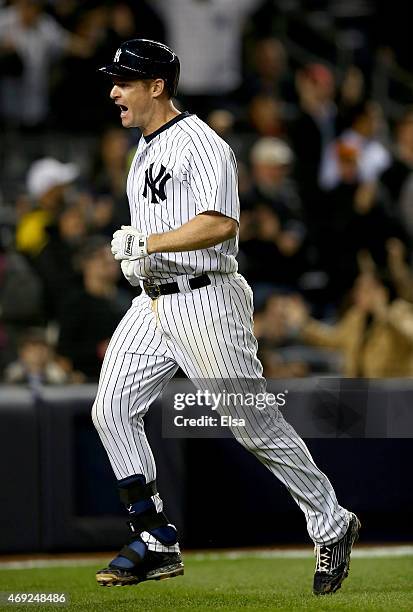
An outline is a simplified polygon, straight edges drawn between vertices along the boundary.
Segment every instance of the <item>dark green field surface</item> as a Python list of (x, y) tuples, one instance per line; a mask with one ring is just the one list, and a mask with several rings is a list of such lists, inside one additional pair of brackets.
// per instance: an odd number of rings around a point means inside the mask
[(1, 610), (66, 610), (110, 612), (148, 611), (215, 610), (241, 611), (282, 610), (310, 610), (413, 611), (413, 556), (352, 558), (350, 575), (338, 593), (332, 596), (314, 597), (311, 592), (312, 575), (314, 562), (311, 558), (261, 558), (254, 555), (231, 559), (226, 555), (205, 556), (186, 554), (185, 559), (185, 576), (158, 582), (147, 582), (131, 587), (100, 587), (95, 583), (94, 572), (102, 566), (101, 562), (90, 561), (90, 565), (28, 569), (0, 569), (0, 591), (5, 592), (65, 592), (71, 601), (68, 605), (0, 604)]

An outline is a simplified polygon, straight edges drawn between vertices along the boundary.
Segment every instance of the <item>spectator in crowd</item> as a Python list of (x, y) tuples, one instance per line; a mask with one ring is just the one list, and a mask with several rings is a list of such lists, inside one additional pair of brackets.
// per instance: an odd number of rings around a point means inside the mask
[[(0, 369), (16, 357), (16, 334), (29, 325), (44, 325), (61, 319), (63, 350), (93, 380), (96, 375), (104, 348), (124, 307), (118, 270), (106, 259), (107, 251), (102, 247), (100, 264), (97, 255), (73, 267), (73, 257), (92, 234), (105, 235), (107, 244), (115, 228), (130, 221), (124, 186), (138, 135), (119, 130), (116, 108), (102, 89), (108, 87), (95, 70), (124, 40), (135, 36), (169, 41), (180, 56), (183, 68), (179, 94), (182, 108), (202, 115), (233, 149), (238, 161), (241, 214), (239, 266), (253, 287), (263, 362), (270, 376), (294, 376), (326, 371), (337, 373), (337, 365), (293, 335), (284, 316), (292, 291), (304, 294), (317, 318), (333, 314), (361, 271), (372, 274), (375, 269), (388, 271), (401, 299), (413, 304), (413, 110), (407, 106), (412, 95), (407, 82), (393, 90), (398, 71), (394, 71), (383, 103), (386, 123), (376, 102), (365, 96), (379, 91), (377, 77), (387, 78), (383, 72), (371, 72), (377, 62), (371, 49), (368, 62), (352, 55), (353, 66), (341, 53), (332, 69), (323, 64), (324, 49), (313, 40), (311, 24), (301, 42), (316, 59), (295, 45), (289, 26), (295, 24), (295, 14), (272, 0), (118, 0), (8, 0), (0, 4), (0, 121), (22, 127), (15, 139), (15, 129), (7, 130), (1, 169), (1, 207), (16, 225), (16, 250), (0, 249)], [(387, 121), (402, 104), (405, 108), (395, 126), (391, 151), (383, 145)], [(26, 193), (21, 188), (24, 171), (30, 166)], [(299, 10), (305, 17), (312, 8), (299, 1)], [(338, 26), (324, 1), (331, 28)], [(62, 164), (58, 159), (74, 160), (77, 164)], [(87, 329), (91, 341), (81, 335)]]
[[(54, 124), (64, 131), (89, 131), (99, 129), (102, 124), (111, 114), (112, 108), (104, 91), (104, 86), (96, 70), (100, 57), (106, 52), (105, 58), (115, 52), (117, 45), (117, 36), (113, 41), (109, 27), (110, 8), (106, 3), (96, 2), (88, 2), (82, 7), (78, 6), (71, 16), (71, 29), (76, 37), (94, 51), (89, 57), (82, 57), (72, 54), (66, 54), (60, 61), (59, 69), (55, 71), (52, 93), (52, 115)], [(82, 92), (81, 99), (78, 92)]]
[(296, 120), (291, 124), (290, 135), (292, 146), (296, 156), (295, 174), (306, 206), (311, 207), (313, 202), (318, 196), (318, 181), (322, 160), (329, 145), (334, 139), (336, 135), (336, 128), (337, 110), (334, 102), (335, 92), (335, 81), (331, 70), (322, 64), (311, 64), (298, 71), (296, 77), (296, 86), (299, 98), (299, 114)]
[[(65, 30), (49, 15), (44, 12), (44, 0), (14, 0), (12, 6), (0, 9), (0, 54), (13, 54), (16, 59), (12, 74), (2, 74), (0, 86), (0, 115), (5, 122), (19, 126), (34, 127), (42, 124), (47, 120), (49, 109), (49, 81), (52, 62), (64, 53), (70, 53), (85, 57), (93, 52), (80, 38)], [(20, 70), (16, 69), (16, 63), (20, 63)]]
[(75, 28), (83, 13), (88, 13), (88, 20), (92, 15), (92, 20), (96, 25), (98, 21), (91, 11), (99, 14), (100, 27), (94, 31), (100, 40), (102, 30), (113, 53), (122, 41), (133, 38), (147, 38), (155, 40), (164, 41), (165, 37), (163, 23), (151, 6), (150, 0), (119, 0), (115, 1), (97, 0), (89, 0), (85, 2), (80, 0), (49, 0), (49, 4), (52, 4), (53, 12), (57, 20), (66, 28), (71, 30)]
[(361, 70), (356, 66), (352, 65), (347, 68), (344, 74), (339, 90), (337, 104), (338, 108), (337, 131), (340, 133), (350, 126), (353, 109), (365, 100), (366, 92), (366, 86), (364, 76)]
[(256, 202), (264, 202), (269, 204), (279, 216), (282, 222), (286, 222), (291, 218), (299, 219), (302, 213), (301, 202), (296, 189), (295, 184), (291, 178), (291, 170), (294, 159), (293, 152), (286, 142), (278, 138), (267, 137), (257, 140), (250, 153), (251, 169), (253, 184), (250, 193), (244, 197), (243, 203), (248, 209)]
[(305, 227), (300, 220), (300, 201), (293, 185), (289, 178), (290, 168), (293, 158), (291, 149), (285, 142), (274, 138), (267, 138), (257, 141), (251, 152), (251, 159), (253, 183), (251, 190), (244, 196), (242, 202), (240, 245), (246, 267), (245, 272), (253, 286), (257, 305), (259, 305), (265, 300), (267, 293), (273, 291), (276, 286), (297, 286), (298, 279), (305, 269), (306, 263), (304, 248)]
[[(148, 2), (141, 0), (137, 2), (130, 1), (104, 2), (97, 0), (90, 1), (86, 3), (79, 3), (76, 10), (71, 13), (71, 28), (76, 36), (94, 51), (92, 56), (85, 58), (74, 55), (66, 55), (62, 60), (54, 85), (54, 119), (61, 129), (88, 132), (101, 129), (111, 116), (117, 121), (114, 107), (107, 94), (107, 85), (96, 71), (96, 67), (106, 62), (107, 57), (113, 56), (120, 44), (126, 40), (139, 37), (160, 40), (164, 38), (163, 24)], [(87, 103), (79, 103), (79, 91), (87, 92)]]
[(6, 226), (0, 226), (0, 372), (12, 360), (16, 357), (18, 337), (26, 327), (38, 324), (43, 320), (42, 287), (41, 282), (24, 257), (14, 250), (12, 230)]
[[(261, 93), (254, 96), (246, 107), (246, 113), (237, 121), (233, 112), (232, 114), (235, 127), (225, 138), (232, 148), (238, 159), (243, 162), (248, 163), (251, 149), (257, 140), (261, 138), (277, 138), (284, 139), (286, 134), (286, 128), (284, 119), (282, 102), (270, 95)], [(210, 116), (217, 115), (215, 110)]]
[(279, 137), (284, 135), (285, 131), (281, 105), (279, 101), (272, 96), (265, 94), (258, 94), (251, 99), (248, 109), (249, 125), (253, 130), (255, 140), (257, 136), (266, 137)]
[(338, 140), (333, 142), (328, 148), (322, 162), (320, 181), (321, 186), (325, 189), (332, 189), (338, 184), (340, 179), (338, 167), (337, 145), (343, 144), (357, 149), (358, 179), (364, 183), (371, 183), (377, 181), (380, 175), (389, 167), (391, 160), (389, 152), (377, 137), (382, 117), (380, 107), (371, 100), (366, 100), (352, 108), (351, 116), (351, 126), (341, 134)]
[(153, 4), (165, 21), (168, 44), (175, 50), (181, 61), (182, 68), (178, 96), (182, 101), (183, 107), (204, 117), (213, 109), (223, 107), (230, 107), (241, 85), (242, 73), (242, 35), (245, 22), (249, 14), (261, 4), (262, 0), (218, 0), (210, 1), (188, 0), (177, 0), (173, 3), (162, 0), (155, 0)]
[(289, 323), (287, 312), (291, 302), (291, 295), (274, 292), (268, 297), (263, 308), (254, 314), (254, 332), (259, 343), (259, 348), (266, 376), (270, 378), (287, 377), (299, 377), (308, 375), (312, 373), (332, 372), (339, 373), (337, 361), (328, 351), (306, 345)]
[(243, 96), (247, 101), (258, 95), (265, 95), (285, 101), (291, 101), (293, 94), (293, 88), (287, 77), (287, 55), (286, 50), (283, 44), (279, 39), (272, 37), (268, 37), (256, 41), (253, 51), (253, 63), (249, 73), (246, 78), (243, 87)]
[(335, 302), (339, 301), (352, 285), (358, 273), (358, 253), (366, 249), (380, 268), (386, 268), (387, 262), (386, 242), (392, 238), (405, 239), (405, 233), (395, 217), (388, 211), (388, 201), (379, 185), (372, 183), (361, 183), (359, 179), (359, 149), (350, 143), (340, 142), (336, 145), (338, 183), (334, 188), (326, 192), (320, 200), (321, 205), (317, 215), (317, 235), (315, 239), (320, 252), (322, 265), (329, 275), (329, 297)]
[(96, 164), (95, 172), (92, 180), (98, 192), (108, 194), (117, 199), (122, 191), (124, 193), (128, 167), (128, 156), (130, 148), (127, 134), (124, 130), (117, 128), (109, 128), (102, 135), (99, 146), (99, 155)]
[(298, 297), (292, 298), (286, 310), (289, 326), (299, 330), (302, 340), (312, 345), (341, 351), (344, 360), (343, 375), (351, 377), (404, 377), (413, 375), (413, 305), (401, 299), (396, 299), (393, 283), (375, 273), (362, 273), (356, 280), (352, 292), (351, 305), (335, 325), (325, 324), (311, 318), (304, 302)]
[(80, 0), (48, 0), (48, 5), (50, 8), (52, 14), (59, 24), (66, 29), (71, 30), (73, 25), (73, 17), (76, 12), (79, 8), (80, 3), (81, 4)]
[(43, 288), (43, 302), (47, 320), (56, 320), (66, 295), (80, 284), (79, 273), (74, 269), (73, 258), (79, 247), (85, 239), (88, 229), (84, 212), (77, 204), (66, 205), (57, 215), (56, 222), (46, 228), (48, 238), (47, 242), (40, 252), (32, 260), (33, 266), (42, 282)]
[(33, 203), (33, 209), (23, 214), (18, 223), (16, 234), (16, 245), (18, 250), (32, 257), (40, 253), (48, 241), (47, 226), (52, 224), (63, 207), (66, 189), (79, 175), (79, 170), (76, 164), (70, 163), (65, 164), (53, 158), (44, 158), (32, 163), (27, 176), (27, 187), (28, 193)]
[[(409, 192), (409, 180), (413, 175), (413, 107), (408, 107), (397, 122), (394, 131), (394, 143), (390, 166), (381, 174), (380, 179), (381, 183), (386, 187), (392, 199), (396, 211), (402, 218), (408, 211), (409, 206), (405, 209), (405, 200)], [(413, 239), (413, 233), (411, 235)]]
[[(150, 0), (139, 0), (139, 3), (134, 0), (121, 0), (113, 3), (111, 9), (112, 13), (111, 20), (112, 28), (123, 41), (129, 38), (145, 38), (165, 42), (165, 24), (163, 19), (155, 8), (156, 1)], [(130, 12), (133, 14), (133, 21), (131, 21)], [(127, 34), (132, 30), (132, 35)]]
[(115, 127), (105, 130), (99, 143), (99, 148), (90, 180), (97, 199), (94, 206), (94, 224), (98, 232), (107, 234), (111, 236), (115, 230), (122, 225), (127, 225), (129, 221), (129, 206), (125, 191), (125, 187), (129, 163), (130, 146), (127, 131)]
[(391, 279), (396, 289), (398, 297), (410, 302), (413, 303), (413, 271), (407, 260), (408, 252), (405, 245), (401, 241), (396, 238), (391, 238), (386, 242), (387, 258), (387, 267)]
[(64, 306), (61, 310), (58, 322), (60, 329), (58, 345), (57, 349), (60, 354), (69, 359), (74, 369), (80, 371), (91, 381), (97, 380), (108, 343), (117, 325), (129, 306), (129, 297), (116, 287), (120, 274), (119, 264), (113, 259), (108, 238), (101, 236), (91, 236), (79, 250), (77, 260), (83, 279), (83, 288), (67, 292)]
[(223, 109), (215, 109), (208, 115), (207, 120), (208, 125), (222, 138), (225, 140), (228, 140), (228, 136), (233, 136), (233, 131), (235, 119), (234, 115), (230, 111)]
[(9, 364), (5, 370), (3, 379), (5, 383), (14, 384), (24, 384), (34, 388), (44, 385), (59, 385), (68, 384), (72, 382), (82, 382), (82, 377), (74, 375), (61, 364), (56, 356), (52, 347), (47, 340), (43, 330), (35, 329), (29, 329), (23, 336), (19, 344), (17, 360)]

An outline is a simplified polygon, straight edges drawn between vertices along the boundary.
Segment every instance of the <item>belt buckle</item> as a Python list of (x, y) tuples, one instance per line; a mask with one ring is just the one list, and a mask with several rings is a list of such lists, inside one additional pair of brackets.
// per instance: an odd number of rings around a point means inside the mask
[(160, 286), (156, 284), (152, 281), (144, 281), (144, 287), (145, 291), (149, 297), (153, 300), (158, 298), (162, 295), (161, 294)]

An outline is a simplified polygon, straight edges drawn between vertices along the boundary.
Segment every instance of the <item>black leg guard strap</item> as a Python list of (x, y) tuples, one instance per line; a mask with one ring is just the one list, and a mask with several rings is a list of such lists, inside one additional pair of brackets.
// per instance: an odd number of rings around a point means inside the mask
[(137, 481), (130, 484), (126, 487), (119, 486), (119, 493), (121, 502), (126, 506), (140, 501), (145, 500), (150, 498), (157, 493), (156, 480), (146, 484)]
[[(168, 527), (169, 523), (169, 522), (166, 516), (163, 512), (157, 513), (155, 509), (152, 509), (137, 516), (133, 516), (128, 522), (130, 529), (135, 537), (145, 531), (151, 533), (154, 529), (158, 529), (155, 536), (158, 541), (165, 546), (169, 546), (173, 544), (177, 541), (177, 536), (173, 538), (175, 540), (171, 542), (171, 532), (176, 534), (176, 529)], [(169, 529), (165, 530), (165, 537), (163, 537), (162, 532), (159, 528), (164, 528), (166, 527)]]
[(130, 547), (125, 545), (120, 551), (118, 555), (126, 558), (132, 562), (135, 566), (139, 565), (143, 560), (143, 557), (136, 552), (131, 548)]
[(150, 531), (154, 529), (168, 525), (168, 520), (166, 516), (163, 512), (157, 513), (155, 509), (151, 509), (137, 516), (133, 516), (129, 522), (131, 529), (135, 534), (139, 534), (145, 531)]

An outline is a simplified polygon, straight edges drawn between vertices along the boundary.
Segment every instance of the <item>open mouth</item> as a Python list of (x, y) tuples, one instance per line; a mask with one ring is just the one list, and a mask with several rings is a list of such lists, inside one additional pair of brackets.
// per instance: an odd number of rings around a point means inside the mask
[(123, 118), (126, 114), (128, 110), (128, 107), (124, 105), (118, 104), (117, 105), (120, 109), (120, 117)]

